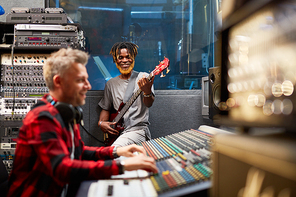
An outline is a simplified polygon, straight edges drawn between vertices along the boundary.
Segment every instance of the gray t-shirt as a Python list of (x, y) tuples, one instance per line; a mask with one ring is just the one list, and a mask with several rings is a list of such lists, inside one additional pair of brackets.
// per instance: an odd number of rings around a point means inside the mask
[[(127, 80), (120, 79), (118, 75), (117, 77), (111, 79), (106, 83), (104, 91), (104, 96), (99, 103), (99, 105), (102, 109), (110, 111), (112, 108), (112, 104), (114, 108), (116, 110), (117, 110), (123, 101), (126, 89), (128, 85), (129, 79)], [(143, 94), (141, 93), (140, 95), (131, 106), (127, 111), (123, 118), (125, 129), (126, 130), (132, 129), (132, 127), (139, 126), (147, 126), (150, 124), (148, 120), (149, 118), (149, 108), (144, 105), (143, 100)], [(140, 72), (139, 73), (135, 81), (134, 90), (135, 93), (139, 88), (137, 83), (140, 78), (143, 78), (143, 74), (146, 78), (148, 75), (148, 73)], [(152, 85), (152, 92), (154, 96), (154, 88)]]

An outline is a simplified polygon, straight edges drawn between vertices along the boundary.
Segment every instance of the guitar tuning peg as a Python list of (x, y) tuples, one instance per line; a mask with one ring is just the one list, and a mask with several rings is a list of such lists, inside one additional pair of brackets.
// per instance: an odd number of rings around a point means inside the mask
[(165, 77), (165, 75), (163, 73), (162, 71), (160, 77)]
[(166, 70), (166, 73), (169, 73), (170, 71), (170, 69), (168, 67)]

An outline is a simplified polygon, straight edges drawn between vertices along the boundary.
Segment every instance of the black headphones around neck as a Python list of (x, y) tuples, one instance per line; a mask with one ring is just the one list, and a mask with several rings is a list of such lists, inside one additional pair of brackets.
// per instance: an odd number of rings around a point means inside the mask
[(49, 94), (46, 98), (48, 102), (52, 104), (58, 111), (62, 118), (64, 122), (65, 123), (69, 123), (75, 120), (77, 124), (83, 124), (83, 111), (81, 107), (75, 107), (72, 105), (67, 103), (61, 102), (55, 102), (51, 96)]

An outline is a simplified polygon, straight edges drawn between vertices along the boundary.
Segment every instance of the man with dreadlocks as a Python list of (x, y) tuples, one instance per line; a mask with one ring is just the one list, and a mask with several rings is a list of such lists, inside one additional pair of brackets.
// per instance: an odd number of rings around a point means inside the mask
[[(137, 50), (138, 46), (129, 42), (118, 42), (113, 45), (110, 52), (112, 55), (115, 63), (121, 74), (118, 76), (109, 80), (106, 84), (104, 91), (104, 96), (99, 103), (99, 105), (102, 109), (99, 120), (98, 125), (104, 133), (120, 136), (113, 142), (112, 146), (119, 147), (142, 142), (151, 139), (151, 135), (148, 128), (149, 122), (148, 120), (149, 116), (149, 107), (151, 107), (154, 101), (154, 90), (153, 86), (154, 78), (153, 76), (150, 81), (146, 78), (149, 74), (142, 72), (137, 72), (133, 70), (136, 56), (139, 52)], [(123, 117), (124, 130), (121, 132), (111, 127), (116, 124), (109, 119), (113, 108), (117, 111), (123, 103), (129, 100), (133, 93), (140, 88), (143, 92), (139, 96), (129, 108)]]

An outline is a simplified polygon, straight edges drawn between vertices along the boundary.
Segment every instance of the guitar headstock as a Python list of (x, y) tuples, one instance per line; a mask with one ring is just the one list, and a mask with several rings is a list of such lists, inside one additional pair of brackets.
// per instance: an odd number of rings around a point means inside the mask
[(167, 69), (167, 74), (169, 71), (169, 69), (168, 68), (170, 63), (169, 59), (165, 57), (164, 60), (159, 63), (159, 65), (157, 65), (153, 71), (152, 70), (153, 75), (159, 75), (160, 73), (162, 74), (161, 77), (162, 77), (164, 76), (162, 72), (166, 69)]

